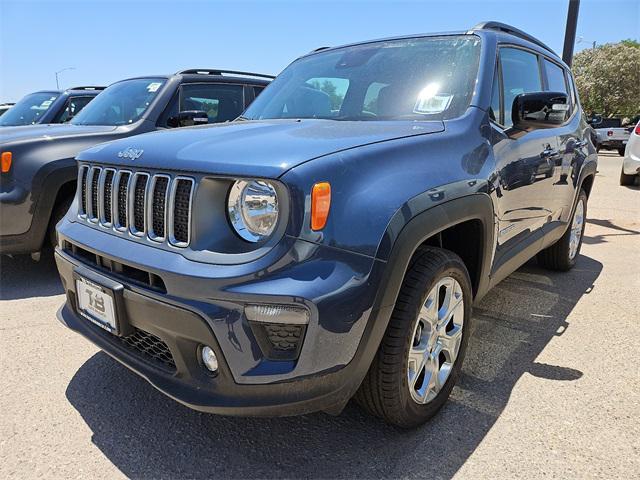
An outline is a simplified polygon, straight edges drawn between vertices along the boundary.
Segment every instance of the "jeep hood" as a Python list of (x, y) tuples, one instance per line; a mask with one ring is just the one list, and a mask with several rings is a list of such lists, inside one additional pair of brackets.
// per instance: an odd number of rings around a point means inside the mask
[(26, 126), (4, 127), (0, 127), (0, 145), (27, 139), (40, 139), (47, 140), (75, 136), (102, 134), (110, 132), (118, 128), (113, 126), (90, 126), (67, 124), (44, 124), (42, 125), (32, 125)]
[[(245, 121), (207, 126), (184, 128), (141, 135), (96, 146), (82, 152), (77, 158), (86, 161), (132, 166), (139, 168), (167, 169), (229, 175), (276, 178), (288, 170), (307, 161), (333, 153), (365, 145), (407, 137), (444, 131), (444, 124), (440, 121), (423, 122), (395, 121), (354, 121), (306, 120), (279, 120)], [(132, 161), (125, 157), (118, 157), (118, 152), (130, 149), (144, 151), (139, 157)]]

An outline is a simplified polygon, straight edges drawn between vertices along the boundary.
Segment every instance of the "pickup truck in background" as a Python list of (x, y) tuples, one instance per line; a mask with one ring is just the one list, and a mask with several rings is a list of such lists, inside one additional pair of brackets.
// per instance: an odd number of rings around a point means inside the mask
[(625, 127), (622, 126), (622, 120), (618, 118), (603, 118), (595, 115), (590, 123), (595, 130), (597, 138), (596, 148), (598, 152), (601, 150), (617, 150), (620, 156), (624, 156), (625, 148), (630, 136), (633, 126)]

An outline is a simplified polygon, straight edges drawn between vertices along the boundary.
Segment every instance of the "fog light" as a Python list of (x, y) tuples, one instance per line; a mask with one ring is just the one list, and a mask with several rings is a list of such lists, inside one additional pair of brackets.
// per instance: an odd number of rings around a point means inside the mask
[(216, 356), (212, 348), (208, 346), (204, 346), (201, 350), (201, 354), (202, 360), (205, 366), (209, 371), (214, 372), (218, 371), (218, 361)]

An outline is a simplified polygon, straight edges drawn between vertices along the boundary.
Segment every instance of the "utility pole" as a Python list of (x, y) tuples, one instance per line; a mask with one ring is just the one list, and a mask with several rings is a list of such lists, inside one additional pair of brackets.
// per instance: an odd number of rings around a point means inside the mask
[[(576, 36), (578, 13), (579, 12), (580, 0), (569, 0), (569, 4), (565, 32), (564, 45), (562, 59), (569, 67), (571, 66)], [(594, 43), (594, 49), (595, 47), (595, 41)]]

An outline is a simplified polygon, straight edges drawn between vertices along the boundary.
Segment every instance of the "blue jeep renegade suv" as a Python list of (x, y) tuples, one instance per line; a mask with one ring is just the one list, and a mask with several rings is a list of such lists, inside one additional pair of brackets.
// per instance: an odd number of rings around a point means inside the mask
[(290, 415), (321, 410), (336, 414), (353, 397), (369, 411), (400, 427), (417, 426), (435, 414), (447, 399), (459, 375), (469, 340), (473, 303), (532, 256), (547, 268), (571, 269), (579, 255), (588, 199), (596, 169), (596, 155), (568, 67), (546, 45), (517, 29), (490, 21), (462, 33), (408, 36), (317, 50), (291, 63), (234, 123), (146, 134), (93, 147), (80, 154), (77, 196), (58, 228), (56, 258), (68, 300), (59, 312), (59, 319), (176, 400), (197, 410), (232, 415)]

